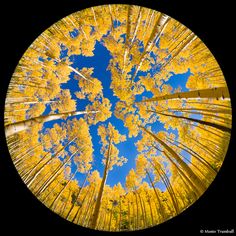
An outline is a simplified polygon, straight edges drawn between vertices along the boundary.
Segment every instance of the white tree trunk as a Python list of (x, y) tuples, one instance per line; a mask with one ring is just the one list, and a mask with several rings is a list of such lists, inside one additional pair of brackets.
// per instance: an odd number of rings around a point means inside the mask
[(26, 130), (33, 126), (35, 124), (39, 123), (43, 123), (54, 120), (61, 119), (62, 119), (68, 116), (73, 116), (78, 115), (92, 113), (96, 113), (100, 111), (92, 111), (88, 112), (84, 111), (70, 111), (72, 112), (67, 112), (58, 114), (42, 116), (36, 117), (28, 120), (22, 121), (7, 125), (5, 128), (5, 133), (6, 137), (7, 137), (14, 134), (24, 130)]
[[(213, 88), (198, 90), (194, 90), (192, 91), (175, 93), (157, 97), (140, 101), (141, 102), (152, 102), (164, 100), (175, 99), (182, 99), (201, 98), (214, 98), (218, 99), (222, 97), (223, 98), (230, 98), (229, 92), (227, 87), (216, 87), (218, 88)], [(137, 103), (139, 103), (138, 101)]]

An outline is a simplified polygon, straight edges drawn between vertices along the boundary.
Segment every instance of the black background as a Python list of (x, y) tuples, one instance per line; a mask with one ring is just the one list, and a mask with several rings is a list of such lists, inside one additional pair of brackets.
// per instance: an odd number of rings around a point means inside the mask
[[(60, 19), (76, 11), (92, 6), (108, 3), (109, 2), (101, 1), (92, 2), (88, 0), (66, 0), (62, 1), (48, 0), (7, 2), (0, 2), (0, 52), (1, 112), (1, 126), (0, 189), (0, 235), (11, 235), (15, 232), (19, 235), (98, 235), (99, 232), (79, 227), (61, 218), (49, 210), (35, 198), (22, 182), (11, 161), (5, 142), (3, 124), (4, 101), (9, 81), (14, 70), (20, 58), (31, 43), (47, 28)], [(137, 1), (126, 1), (125, 3), (139, 5), (157, 10), (167, 14), (184, 24), (200, 37), (212, 52), (221, 66), (230, 90), (234, 110), (235, 106), (236, 77), (235, 72), (236, 65), (235, 54), (235, 21), (233, 1), (228, 1), (194, 0), (186, 2), (178, 0)], [(235, 218), (235, 170), (234, 159), (235, 127), (233, 126), (232, 136), (228, 152), (222, 168), (213, 183), (200, 199), (189, 208), (178, 216), (156, 227), (146, 230), (127, 233), (130, 235), (200, 235), (200, 230), (234, 229)], [(109, 3), (122, 3), (121, 1), (110, 1)], [(109, 235), (113, 233), (103, 233), (101, 235)], [(118, 233), (122, 235), (126, 233)]]

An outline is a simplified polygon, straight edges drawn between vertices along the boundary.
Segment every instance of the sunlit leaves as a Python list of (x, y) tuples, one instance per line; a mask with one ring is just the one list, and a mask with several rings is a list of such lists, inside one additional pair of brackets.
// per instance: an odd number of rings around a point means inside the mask
[(128, 174), (126, 178), (126, 188), (129, 190), (134, 190), (139, 186), (140, 182), (137, 176), (137, 172), (136, 174), (134, 169), (131, 169)]
[[(110, 152), (108, 168), (109, 169), (111, 170), (112, 169), (114, 165), (121, 166), (128, 161), (127, 160), (126, 158), (122, 156), (120, 158), (119, 153), (119, 151), (115, 145), (113, 144), (120, 144), (118, 143), (123, 142), (126, 140), (126, 136), (125, 135), (121, 135), (117, 129), (116, 129), (110, 122), (106, 128), (104, 125), (102, 125), (98, 127), (98, 134), (101, 138), (102, 143), (102, 147), (101, 151), (105, 157), (109, 154), (107, 153)], [(106, 159), (104, 159), (103, 161), (104, 165), (106, 163)], [(108, 149), (110, 145), (110, 151)]]
[[(215, 59), (205, 45), (185, 26), (162, 13), (138, 6), (120, 5), (105, 5), (86, 9), (69, 15), (47, 29), (32, 43), (21, 59), (12, 77), (6, 100), (5, 111), (5, 128), (8, 145), (14, 163), (22, 179), (34, 194), (47, 206), (58, 214), (76, 224), (96, 229), (110, 231), (121, 231), (142, 229), (159, 224), (178, 214), (199, 198), (213, 180), (221, 166), (229, 143), (232, 116), (229, 92), (222, 73)], [(111, 184), (111, 174), (117, 175), (117, 182)], [(99, 55), (98, 46), (109, 55)], [(190, 76), (184, 81), (183, 73)], [(106, 67), (104, 72), (103, 63)]]
[(92, 105), (88, 105), (86, 108), (86, 111), (98, 111), (95, 113), (88, 113), (86, 116), (87, 119), (89, 124), (97, 124), (98, 122), (102, 122), (107, 120), (111, 115), (112, 114), (111, 109), (112, 104), (110, 103), (109, 99), (105, 98), (102, 98), (102, 100), (98, 100), (94, 101)]

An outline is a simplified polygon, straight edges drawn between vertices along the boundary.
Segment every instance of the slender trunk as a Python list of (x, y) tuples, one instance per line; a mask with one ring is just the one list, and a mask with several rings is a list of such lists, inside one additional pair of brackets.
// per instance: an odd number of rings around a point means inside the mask
[(69, 68), (79, 76), (86, 80), (87, 81), (94, 84), (94, 82), (90, 79), (86, 77), (80, 72), (75, 69), (71, 66), (68, 66)]
[(162, 175), (156, 166), (150, 161), (149, 161), (150, 163), (157, 172), (161, 179), (167, 189), (171, 199), (176, 213), (178, 215), (180, 211), (179, 210), (178, 202), (174, 191), (171, 184), (170, 183), (168, 178), (165, 174), (160, 165), (159, 167), (161, 171), (162, 173)]
[(87, 180), (89, 173), (89, 171), (88, 171), (84, 180), (82, 184), (76, 197), (76, 199), (72, 204), (72, 205), (65, 218), (66, 219), (68, 219), (69, 216), (74, 207), (75, 203), (79, 200), (79, 197), (84, 186)]
[(125, 47), (124, 55), (123, 60), (123, 64), (122, 75), (125, 70), (126, 62), (127, 55), (129, 54), (129, 45), (130, 33), (131, 21), (130, 16), (131, 18), (131, 5), (128, 6), (126, 25), (127, 24), (126, 32)]
[(14, 85), (13, 82), (9, 84), (9, 88), (11, 88), (15, 87), (19, 88), (19, 86), (23, 85), (21, 86), (25, 86), (35, 88), (40, 89), (38, 88), (48, 90), (49, 88), (45, 86), (32, 85), (28, 83), (29, 84), (25, 84), (21, 82), (22, 83), (18, 83), (14, 81)]
[[(24, 151), (22, 156), (19, 158), (17, 158), (18, 156), (22, 154), (22, 151), (21, 153), (21, 154), (20, 154), (15, 157), (14, 157), (13, 161), (16, 167), (18, 166), (18, 163), (22, 161), (25, 157), (26, 156), (28, 155), (40, 146), (43, 144), (40, 143), (38, 144), (33, 147), (29, 149)], [(11, 154), (12, 156), (12, 153)]]
[(136, 207), (136, 213), (137, 219), (136, 223), (137, 221), (136, 228), (137, 229), (141, 228), (140, 227), (139, 216), (139, 212), (138, 203), (136, 189), (133, 193), (135, 197)]
[[(209, 113), (217, 113), (226, 114), (230, 114), (233, 112), (229, 109), (213, 109), (207, 108), (209, 109), (203, 108), (172, 108), (169, 110), (182, 111), (180, 112), (184, 111), (182, 112), (189, 111), (203, 111)], [(167, 108), (166, 112), (168, 110)], [(197, 114), (199, 114), (198, 112)]]
[(109, 142), (108, 152), (106, 160), (106, 162), (104, 170), (103, 177), (100, 187), (97, 200), (95, 207), (94, 213), (93, 214), (93, 218), (91, 224), (91, 228), (95, 229), (96, 228), (99, 212), (99, 208), (100, 210), (101, 203), (104, 187), (106, 183), (106, 181), (108, 174), (108, 169), (111, 153), (111, 136)]
[(103, 225), (101, 229), (105, 231), (106, 223), (107, 218), (107, 214), (105, 210), (104, 214), (104, 218)]
[(141, 198), (139, 193), (137, 192), (136, 192), (138, 196), (141, 208), (142, 214), (143, 224), (143, 228), (147, 227), (146, 226), (146, 220), (145, 213)]
[(44, 204), (46, 200), (52, 193), (54, 193), (56, 188), (57, 188), (59, 184), (61, 184), (59, 181), (58, 182), (55, 187), (50, 190), (52, 191), (49, 191), (47, 195), (43, 198), (41, 200)]
[(43, 192), (54, 180), (58, 175), (62, 173), (63, 169), (74, 156), (75, 155), (80, 151), (78, 149), (76, 152), (71, 155), (71, 156), (67, 158), (63, 164), (58, 166), (57, 168), (52, 174), (43, 184), (38, 190), (36, 194), (36, 196), (37, 196)]
[(148, 201), (149, 207), (151, 218), (151, 227), (154, 223), (154, 219), (152, 209), (151, 202), (149, 198)]
[(214, 135), (216, 139), (217, 141), (217, 139), (222, 140), (224, 134), (225, 134), (227, 133), (219, 132), (218, 133), (218, 129), (216, 132), (213, 132), (211, 128), (210, 129), (206, 129), (210, 127), (205, 128), (207, 127), (200, 126), (193, 123), (192, 126), (205, 131), (210, 134)]
[(73, 138), (73, 139), (68, 142), (67, 143), (64, 147), (60, 148), (54, 155), (43, 164), (35, 174), (31, 177), (31, 175), (44, 160), (45, 162), (46, 157), (50, 154), (50, 151), (45, 154), (41, 159), (34, 167), (34, 168), (31, 169), (29, 173), (27, 173), (27, 176), (25, 180), (24, 179), (25, 184), (29, 187), (37, 176), (42, 172), (45, 167), (50, 161), (56, 157), (68, 146), (76, 139), (78, 138), (76, 137)]
[(134, 39), (135, 41), (136, 35), (140, 24), (142, 13), (141, 15), (142, 7), (139, 7), (139, 10), (135, 25), (135, 26), (132, 39), (131, 40), (130, 47), (134, 46), (133, 45)]
[(10, 153), (12, 154), (10, 155), (14, 156), (15, 153), (19, 152), (19, 148), (21, 148), (21, 152), (23, 151), (23, 153), (28, 151), (26, 150), (22, 150), (22, 147), (26, 148), (29, 144), (29, 142), (27, 142), (30, 138), (31, 140), (31, 137), (25, 140), (21, 140), (20, 142), (20, 140), (13, 142), (15, 143), (8, 144), (8, 148)]
[(121, 208), (122, 204), (122, 201), (120, 196), (120, 202), (119, 207), (120, 205), (119, 210), (119, 231), (121, 231), (121, 227), (122, 213), (121, 215), (122, 211), (122, 206)]
[(189, 136), (188, 134), (187, 136), (190, 140), (194, 141), (194, 142), (196, 145), (197, 146), (211, 157), (215, 157), (213, 159), (215, 159), (220, 160), (216, 158), (216, 155), (217, 156), (215, 152), (211, 150), (206, 146), (204, 145), (200, 142), (194, 138)]
[[(199, 102), (195, 101), (197, 102), (190, 101), (186, 101), (186, 104), (193, 104), (202, 105), (206, 105), (210, 106), (207, 108), (211, 109), (213, 108), (210, 108), (212, 105), (215, 109), (215, 106), (223, 107), (228, 109), (229, 110), (230, 109), (231, 111), (231, 106), (227, 106), (222, 104), (213, 103)], [(217, 107), (216, 109), (218, 109)], [(224, 110), (226, 110), (225, 108)]]
[(181, 179), (183, 175), (184, 179), (189, 183), (187, 184), (186, 182), (186, 186), (190, 186), (196, 196), (197, 199), (203, 192), (202, 192), (195, 186), (196, 184), (194, 186), (193, 179), (192, 181), (191, 176), (184, 174), (186, 173), (177, 166), (177, 165), (167, 153), (167, 152), (164, 151), (164, 153), (167, 158), (173, 165), (177, 170), (180, 175)]
[(114, 31), (115, 27), (114, 26), (114, 21), (111, 9), (111, 5), (109, 3), (109, 11), (111, 22), (111, 32)]
[(133, 218), (133, 229), (136, 230), (137, 228), (137, 223), (135, 211), (135, 206), (133, 205), (135, 205), (133, 200), (132, 204), (133, 208), (132, 206), (133, 210), (132, 208), (133, 215), (132, 213), (133, 217), (132, 220)]
[(94, 199), (95, 193), (95, 189), (96, 189), (95, 187), (92, 193), (90, 198), (87, 203), (87, 207), (85, 209), (83, 218), (80, 224), (80, 225), (85, 226), (85, 222), (88, 215), (88, 213)]
[[(100, 220), (98, 223), (97, 227), (99, 230), (102, 229), (103, 222)], [(101, 218), (104, 219), (105, 217), (105, 216), (104, 212), (101, 212)], [(88, 227), (89, 227), (89, 226), (88, 225)]]
[(67, 112), (56, 114), (42, 116), (36, 117), (23, 121), (16, 122), (12, 124), (5, 126), (5, 133), (6, 137), (7, 137), (14, 134), (24, 130), (26, 130), (35, 125), (38, 123), (43, 123), (54, 120), (63, 119), (66, 117), (70, 116), (83, 115), (81, 114), (96, 113), (100, 111), (88, 111), (90, 112), (84, 111), (70, 111), (68, 112)]
[(195, 174), (201, 179), (206, 179), (206, 182), (208, 182), (208, 181), (205, 170), (204, 171), (202, 170), (195, 164), (191, 161), (189, 160), (184, 156), (180, 154), (181, 158), (182, 156), (182, 159), (186, 161), (186, 163), (190, 163), (187, 165), (191, 166), (191, 169), (194, 170)]
[(92, 215), (94, 208), (94, 200), (93, 202), (89, 208), (88, 213), (87, 221), (86, 222), (85, 227), (89, 227), (92, 216)]
[(60, 213), (63, 217), (64, 213), (64, 212), (67, 206), (68, 201), (71, 193), (71, 190), (69, 190), (67, 198), (63, 208)]
[(143, 63), (146, 58), (146, 56), (152, 49), (156, 43), (159, 38), (159, 37), (164, 30), (166, 26), (168, 21), (169, 21), (169, 17), (165, 15), (161, 14), (159, 18), (157, 20), (154, 26), (151, 34), (144, 48), (144, 49), (143, 53), (142, 53), (138, 63), (136, 66), (136, 68), (133, 76), (132, 77), (131, 81), (133, 81), (138, 73)]
[(8, 103), (6, 104), (11, 104), (11, 108), (10, 106), (11, 109), (13, 105), (17, 105), (18, 104), (23, 105), (21, 104), (26, 105), (36, 104), (43, 103), (43, 104), (54, 103), (58, 101), (23, 101), (19, 102)]
[[(170, 196), (175, 209), (177, 216), (180, 212), (179, 206), (175, 191), (174, 190), (171, 183), (170, 183), (169, 179), (162, 168), (160, 168), (160, 170), (159, 175), (161, 176), (163, 177), (161, 177), (168, 190)], [(160, 173), (161, 171), (162, 173), (162, 174)]]
[(195, 184), (200, 191), (201, 193), (205, 192), (206, 188), (204, 184), (202, 182), (193, 172), (189, 167), (179, 156), (173, 149), (164, 142), (151, 132), (144, 127), (142, 126), (140, 126), (143, 130), (151, 136), (160, 144), (171, 154), (181, 167), (187, 174), (190, 178), (193, 178)]
[(145, 227), (149, 226), (148, 225), (148, 219), (147, 215), (146, 202), (143, 198), (141, 198), (142, 206), (143, 204), (144, 213), (145, 223)]
[[(192, 115), (190, 114), (201, 115), (207, 117), (213, 118), (215, 120), (219, 122), (229, 124), (230, 126), (231, 122), (231, 119), (214, 114), (207, 113), (203, 112), (198, 112), (187, 110), (177, 110), (169, 109), (169, 111), (173, 112), (177, 112), (186, 113)], [(163, 114), (163, 111), (159, 111), (159, 113)]]
[[(62, 202), (62, 203), (58, 212), (58, 213), (60, 216), (62, 212), (66, 205), (66, 202)], [(54, 212), (56, 212), (55, 209)]]
[(147, 31), (147, 27), (146, 29), (147, 24), (150, 20), (150, 18), (148, 22), (148, 18), (151, 11), (151, 9), (149, 9), (147, 15), (146, 13), (146, 17), (144, 21), (145, 22), (143, 28), (145, 30), (142, 35), (142, 39), (139, 41), (142, 41), (144, 44), (144, 39)]
[(93, 13), (94, 20), (96, 25), (97, 28), (98, 26), (95, 13), (93, 6), (91, 9)]
[[(197, 197), (201, 195), (201, 193), (195, 185), (193, 184), (191, 179), (182, 171), (172, 159), (167, 153), (168, 152), (163, 151), (164, 154), (170, 162), (177, 170), (180, 174), (181, 179), (183, 175), (183, 177), (187, 180), (185, 181), (188, 181), (188, 185), (186, 183), (187, 188), (188, 186), (189, 184), (193, 190), (197, 193)], [(155, 145), (154, 148), (156, 148)]]
[(203, 125), (209, 126), (215, 128), (224, 132), (231, 133), (231, 128), (229, 128), (225, 126), (218, 124), (202, 120), (194, 119), (196, 118), (191, 118), (183, 116), (178, 116), (170, 114), (167, 114), (155, 111), (149, 110), (147, 111), (151, 112), (165, 116), (170, 117), (171, 117), (179, 119), (183, 119), (187, 120), (191, 122), (195, 122)]
[(203, 158), (197, 153), (191, 149), (190, 149), (185, 145), (175, 140), (175, 142), (178, 144), (173, 143), (174, 141), (168, 138), (167, 139), (169, 143), (170, 141), (170, 144), (175, 145), (177, 147), (179, 147), (177, 144), (184, 146), (179, 148), (185, 151), (193, 157), (195, 158), (202, 164), (207, 168), (207, 170), (211, 171), (212, 174), (216, 175), (217, 173), (217, 171), (213, 168), (211, 164)]
[(160, 209), (161, 220), (162, 218), (164, 222), (164, 220), (165, 220), (167, 216), (166, 217), (165, 210), (166, 209), (164, 209), (158, 194), (156, 189), (154, 185), (150, 175), (148, 171), (149, 170), (145, 170), (147, 174), (149, 181), (150, 182), (155, 194), (157, 200), (159, 205), (158, 209)]
[(75, 172), (70, 178), (57, 195), (55, 199), (53, 201), (49, 207), (51, 209), (53, 206), (55, 204), (54, 209), (56, 208), (57, 204), (56, 205), (55, 202), (59, 199), (63, 192), (67, 187), (70, 183), (73, 178), (74, 178), (78, 171), (78, 167)]
[(221, 142), (214, 142), (214, 141), (207, 138), (203, 138), (202, 136), (200, 137), (203, 141), (204, 140), (210, 143), (210, 145), (216, 146), (212, 148), (216, 148), (220, 150), (219, 148), (221, 144)]
[(112, 206), (110, 216), (109, 223), (109, 227), (108, 228), (110, 232), (111, 229), (111, 224), (112, 220), (113, 212), (114, 205), (112, 203)]
[[(18, 166), (18, 163), (20, 163), (24, 160), (22, 159), (26, 159), (27, 158), (23, 158), (26, 156), (30, 154), (30, 153), (38, 147), (41, 146), (45, 146), (45, 143), (48, 143), (50, 140), (51, 142), (50, 137), (46, 142), (42, 141), (43, 142), (39, 143), (32, 148), (33, 149), (26, 150), (26, 153), (22, 155), (19, 159), (18, 156), (20, 156), (22, 153), (16, 156), (13, 161), (16, 167)], [(61, 134), (59, 134), (56, 142), (58, 142), (60, 140), (62, 132), (59, 133)], [(22, 178), (23, 180), (25, 176), (21, 176)], [(35, 166), (35, 163), (33, 163), (32, 166)], [(32, 137), (28, 138), (31, 139), (31, 138)], [(30, 156), (26, 157), (28, 158)], [(48, 151), (47, 153), (49, 153)]]
[(154, 98), (146, 99), (135, 103), (146, 102), (153, 102), (165, 100), (174, 99), (183, 99), (202, 98), (214, 98), (218, 99), (222, 97), (223, 99), (226, 98), (230, 98), (229, 92), (227, 88), (228, 87), (216, 87), (218, 88), (214, 88), (206, 89), (196, 90), (185, 92), (181, 92), (170, 94), (165, 95), (157, 97), (152, 97)]
[[(71, 221), (71, 222), (75, 222), (75, 221), (81, 210), (84, 204), (85, 200), (88, 196), (87, 196), (92, 187), (93, 186), (89, 186), (86, 191), (85, 195), (82, 201), (80, 206), (78, 208), (75, 215), (74, 216)], [(78, 224), (79, 219), (78, 217), (77, 222)]]
[(167, 65), (171, 63), (171, 61), (177, 57), (181, 51), (182, 51), (192, 43), (192, 41), (196, 39), (196, 37), (192, 32), (183, 40), (173, 49), (169, 55), (171, 55), (171, 58), (168, 60), (164, 62), (164, 63), (161, 67), (160, 72), (159, 70), (156, 74), (155, 72), (155, 75), (160, 73), (161, 69), (162, 71)]
[(132, 226), (131, 222), (132, 224), (131, 219), (130, 207), (130, 203), (128, 199), (128, 229), (131, 230), (131, 224)]

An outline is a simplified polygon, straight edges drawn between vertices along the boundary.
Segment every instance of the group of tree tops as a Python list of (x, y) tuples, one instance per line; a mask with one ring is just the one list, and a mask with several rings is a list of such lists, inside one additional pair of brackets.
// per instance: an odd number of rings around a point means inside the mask
[[(198, 37), (194, 35), (191, 31), (177, 21), (162, 13), (142, 7), (125, 5), (106, 5), (90, 8), (67, 16), (43, 32), (30, 46), (20, 60), (12, 77), (7, 95), (5, 111), (5, 125), (44, 115), (46, 111), (50, 110), (52, 114), (76, 111), (76, 106), (79, 100), (86, 99), (88, 104), (81, 112), (94, 112), (90, 120), (93, 124), (99, 121), (105, 121), (110, 115), (110, 102), (104, 97), (102, 82), (105, 78), (95, 78), (93, 67), (77, 68), (79, 62), (76, 62), (76, 56), (93, 57), (96, 43), (102, 44), (109, 52), (112, 57), (107, 68), (111, 74), (111, 88), (116, 96), (128, 107), (136, 101), (138, 95), (149, 92), (155, 97), (181, 91), (181, 87), (174, 90), (168, 83), (169, 78), (174, 74), (180, 74), (190, 70), (191, 74), (185, 88), (192, 90), (213, 88), (218, 87), (226, 89), (226, 84), (222, 73), (216, 61), (211, 53)], [(78, 99), (73, 99), (70, 89), (61, 89), (61, 85), (66, 83), (72, 78), (78, 81), (78, 91), (74, 93)], [(219, 98), (225, 93), (219, 94)]]
[[(106, 126), (100, 124), (98, 131), (102, 144), (101, 152), (103, 156), (104, 170), (101, 175), (96, 168), (93, 158), (93, 147), (88, 125), (83, 118), (75, 119), (57, 124), (43, 132), (38, 132), (42, 123), (24, 132), (20, 132), (12, 136), (8, 141), (10, 151), (14, 163), (23, 180), (34, 194), (38, 198), (48, 207), (69, 221), (82, 226), (109, 231), (135, 230), (153, 226), (165, 221), (180, 213), (199, 198), (213, 180), (222, 163), (228, 144), (228, 133), (223, 131), (209, 133), (209, 139), (205, 138), (206, 131), (197, 126), (178, 139), (174, 135), (163, 131), (156, 133), (149, 128), (140, 126), (141, 138), (136, 144), (139, 153), (135, 160), (135, 168), (130, 170), (126, 178), (125, 187), (118, 183), (112, 187), (106, 184), (109, 173), (115, 165), (121, 166), (128, 160), (124, 157), (120, 157), (116, 144), (126, 141), (125, 135), (121, 135), (110, 123)], [(78, 182), (78, 175), (82, 176)]]
[[(134, 230), (156, 225), (178, 214), (199, 198), (213, 180), (223, 161), (230, 140), (231, 116), (230, 96), (222, 73), (215, 59), (205, 45), (187, 28), (164, 14), (141, 7), (124, 5), (108, 5), (84, 10), (66, 17), (49, 28), (38, 37), (24, 54), (16, 68), (9, 86), (5, 108), (5, 128), (8, 146), (14, 164), (23, 180), (33, 193), (47, 206), (65, 218), (77, 224), (95, 229), (113, 231)], [(105, 97), (102, 84), (104, 78), (95, 78), (92, 67), (76, 68), (76, 56), (93, 57), (96, 43), (100, 43), (110, 52), (111, 58), (107, 68), (111, 74), (110, 88), (118, 99), (113, 112), (111, 102)], [(114, 166), (123, 166), (129, 158), (135, 158), (135, 166), (126, 177), (125, 187), (118, 183), (112, 187), (105, 183)], [(97, 172), (94, 150), (97, 146), (92, 141), (90, 127), (98, 123), (98, 134), (101, 140), (104, 169), (102, 173)], [(117, 145), (132, 137), (140, 137), (136, 143), (138, 153), (136, 157), (120, 156)], [(189, 70), (191, 74), (185, 86), (189, 91), (183, 92), (181, 87), (174, 89), (167, 83), (172, 75), (184, 73)], [(113, 115), (120, 119), (128, 130), (127, 136), (116, 129), (114, 125), (105, 121)], [(79, 90), (75, 92), (77, 99), (73, 99), (70, 89), (62, 89), (62, 85), (73, 79), (77, 81)], [(82, 98), (88, 102), (82, 111), (75, 109)], [(164, 129), (156, 132), (154, 127), (159, 123), (164, 123)], [(56, 122), (50, 129), (44, 126), (52, 121)], [(153, 97), (145, 97), (148, 91)]]

